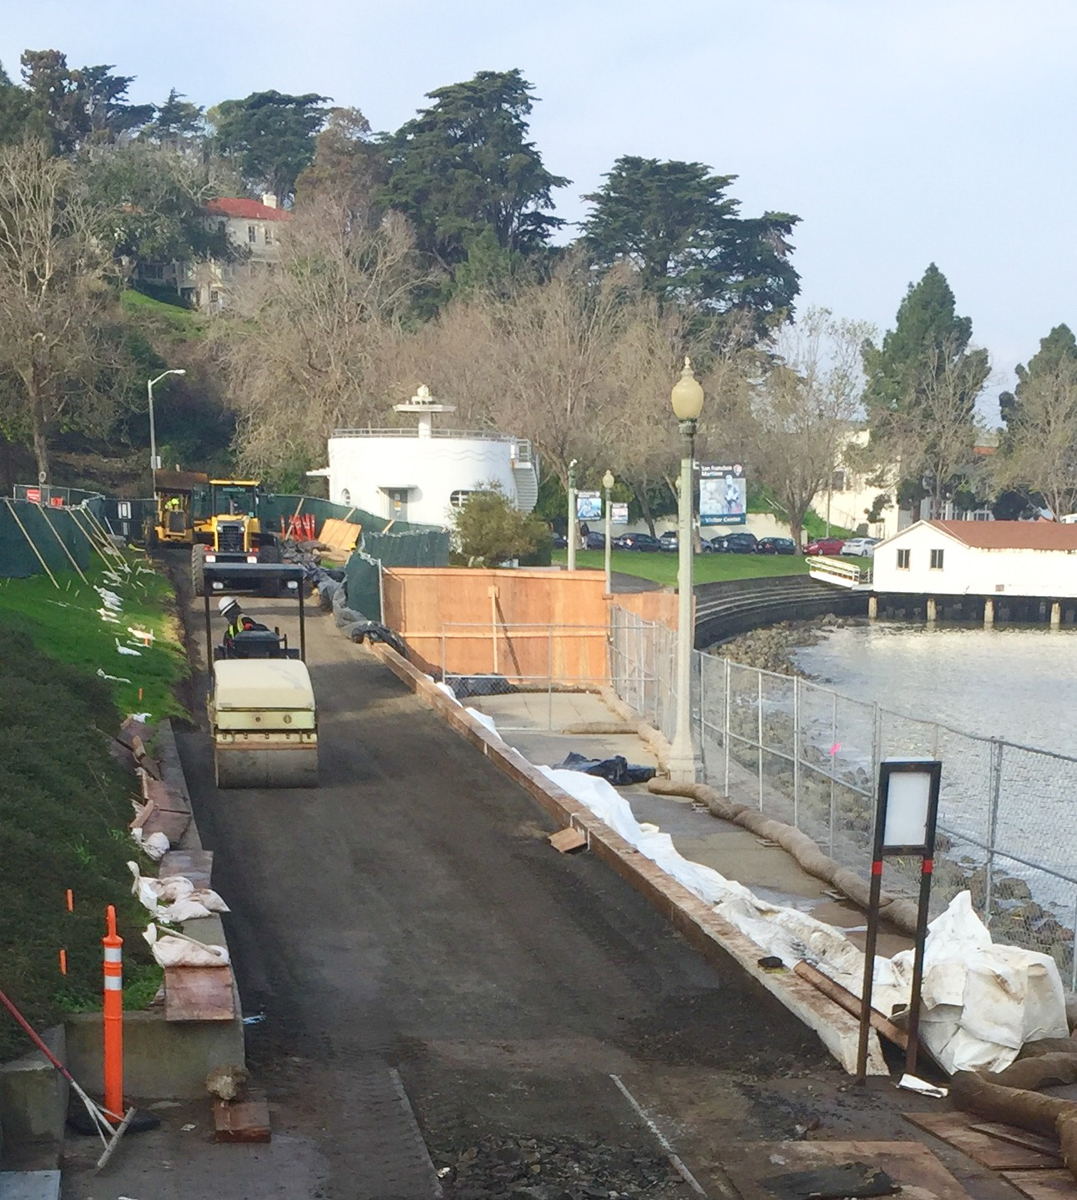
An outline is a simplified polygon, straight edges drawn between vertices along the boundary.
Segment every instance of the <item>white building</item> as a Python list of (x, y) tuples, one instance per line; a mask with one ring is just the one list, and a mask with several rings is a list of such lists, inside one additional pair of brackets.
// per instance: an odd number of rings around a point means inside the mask
[(188, 303), (202, 310), (216, 311), (226, 303), (229, 288), (238, 279), (276, 270), (280, 260), (281, 226), (290, 219), (290, 213), (278, 207), (276, 195), (265, 193), (260, 200), (223, 197), (208, 201), (203, 220), (208, 228), (225, 234), (231, 243), (245, 252), (244, 260), (225, 264), (212, 259), (205, 262), (174, 262), (162, 264), (140, 264), (139, 277), (147, 282), (174, 290)]
[(455, 412), (455, 406), (435, 401), (423, 385), (409, 402), (393, 406), (395, 412), (416, 414), (419, 420), (416, 428), (337, 429), (328, 442), (328, 468), (310, 474), (328, 476), (330, 501), (368, 511), (389, 519), (446, 527), (451, 509), (462, 504), (467, 495), (496, 481), (520, 511), (531, 512), (538, 499), (538, 469), (528, 440), (490, 431), (462, 431), (434, 428), (434, 414)]
[(919, 521), (876, 546), (873, 563), (873, 584), (876, 594), (905, 594), (923, 596), (978, 596), (986, 599), (1011, 597), (1060, 599), (1077, 598), (1077, 526), (1050, 522), (986, 521)]

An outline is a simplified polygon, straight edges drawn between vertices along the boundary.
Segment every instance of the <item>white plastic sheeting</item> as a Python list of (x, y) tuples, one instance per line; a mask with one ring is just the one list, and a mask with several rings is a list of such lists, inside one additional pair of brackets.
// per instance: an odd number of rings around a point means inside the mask
[[(983, 1068), (997, 1072), (1012, 1063), (1024, 1042), (1068, 1034), (1062, 987), (1056, 964), (1049, 956), (991, 943), (990, 934), (971, 909), (969, 892), (962, 892), (929, 927), (922, 994), (921, 1039), (946, 1071)], [(763, 901), (744, 886), (699, 863), (687, 860), (676, 850), (669, 835), (638, 823), (627, 800), (604, 780), (575, 772), (539, 767), (543, 773), (637, 849), (770, 955), (779, 956), (788, 968), (805, 959), (858, 996), (862, 989), (864, 954), (838, 930), (805, 913)], [(901, 952), (892, 959), (875, 958), (873, 1006), (889, 1015), (897, 1004), (908, 1005), (912, 972), (912, 951)]]

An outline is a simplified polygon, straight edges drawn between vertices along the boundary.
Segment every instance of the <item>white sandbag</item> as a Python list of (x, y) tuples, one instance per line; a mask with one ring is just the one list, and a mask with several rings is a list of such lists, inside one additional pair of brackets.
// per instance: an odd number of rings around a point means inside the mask
[(155, 960), (161, 967), (184, 966), (226, 966), (230, 963), (227, 948), (216, 945), (204, 944), (180, 934), (159, 934), (155, 924), (151, 923), (143, 932), (143, 937), (150, 946)]

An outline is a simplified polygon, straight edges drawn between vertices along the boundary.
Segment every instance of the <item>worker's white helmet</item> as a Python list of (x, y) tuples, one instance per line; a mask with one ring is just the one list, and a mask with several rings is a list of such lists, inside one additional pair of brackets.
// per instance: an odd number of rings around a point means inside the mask
[(226, 615), (233, 606), (239, 607), (237, 600), (232, 597), (226, 596), (221, 598), (218, 604), (218, 610), (221, 615)]

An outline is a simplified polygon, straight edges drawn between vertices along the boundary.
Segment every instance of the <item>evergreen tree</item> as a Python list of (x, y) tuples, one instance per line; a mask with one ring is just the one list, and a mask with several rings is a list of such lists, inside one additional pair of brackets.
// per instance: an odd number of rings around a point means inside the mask
[(0, 63), (0, 144), (16, 141), (23, 136), (29, 114), (29, 98), (26, 91), (13, 83)]
[(98, 141), (112, 141), (119, 135), (141, 126), (154, 117), (155, 105), (133, 105), (127, 101), (128, 88), (135, 78), (115, 75), (111, 64), (82, 67), (76, 74), (79, 94), (86, 109), (91, 136)]
[(69, 68), (64, 54), (56, 50), (26, 51), (20, 57), (24, 84), (29, 94), (31, 121), (37, 132), (49, 138), (54, 153), (65, 154), (74, 151), (90, 131), (90, 118), (85, 101), (79, 73)]
[(419, 247), (452, 270), (467, 258), (470, 246), (487, 230), (492, 230), (501, 250), (526, 256), (543, 252), (551, 235), (564, 222), (550, 214), (553, 190), (569, 182), (545, 169), (539, 151), (527, 138), (527, 118), (534, 106), (533, 89), (517, 68), (506, 72), (480, 72), (471, 80), (440, 88), (428, 94), (433, 103), (388, 139), (389, 180), (383, 192), (384, 203), (406, 215), (415, 227)]
[(1005, 391), (999, 395), (1000, 414), (1009, 427), (1017, 416), (1023, 396), (1037, 379), (1055, 376), (1064, 364), (1077, 364), (1077, 339), (1067, 325), (1061, 324), (1052, 329), (1040, 342), (1040, 349), (1029, 361), (1028, 365), (1018, 364), (1016, 370), (1018, 381), (1013, 392)]
[(759, 333), (790, 316), (799, 288), (799, 276), (791, 264), (789, 239), (800, 218), (784, 213), (768, 212), (757, 218), (740, 218), (739, 202), (726, 193), (737, 176), (713, 174), (705, 164), (624, 156), (617, 160), (599, 191), (584, 197), (594, 207), (583, 223), (583, 243), (595, 263), (606, 268), (625, 260), (639, 270), (643, 286), (665, 302), (673, 302), (711, 313), (742, 311), (752, 314)]
[(186, 100), (183, 94), (172, 88), (165, 102), (157, 108), (156, 113), (144, 131), (145, 138), (176, 148), (186, 140), (200, 135), (204, 129), (203, 109)]

